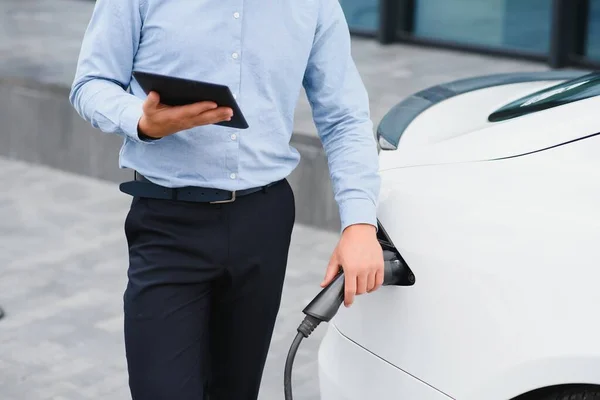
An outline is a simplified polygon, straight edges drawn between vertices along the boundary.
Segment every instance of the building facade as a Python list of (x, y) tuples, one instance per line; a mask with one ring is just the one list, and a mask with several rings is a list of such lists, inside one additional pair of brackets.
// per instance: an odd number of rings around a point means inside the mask
[(600, 0), (340, 0), (353, 35), (373, 37), (383, 43), (405, 42), (492, 54), (507, 55), (521, 58), (546, 61), (553, 67), (580, 67), (593, 68), (600, 67)]

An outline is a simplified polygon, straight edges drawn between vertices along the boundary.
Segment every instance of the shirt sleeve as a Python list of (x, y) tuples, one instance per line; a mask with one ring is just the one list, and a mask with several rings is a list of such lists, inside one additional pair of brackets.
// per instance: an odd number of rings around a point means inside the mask
[(348, 26), (342, 9), (338, 0), (319, 0), (321, 4), (319, 20), (303, 83), (312, 110), (313, 118), (327, 157), (336, 202), (339, 207), (342, 231), (350, 225), (362, 223), (377, 226), (376, 210), (380, 187), (378, 152), (370, 116), (368, 95), (351, 55), (351, 41)]
[(138, 135), (138, 123), (143, 113), (142, 107), (143, 101), (127, 91), (132, 77), (133, 61), (138, 48), (142, 23), (138, 0), (96, 0), (93, 12), (82, 42), (74, 81), (72, 85), (69, 100), (80, 116), (105, 133), (114, 133), (141, 143), (155, 143), (141, 139)]

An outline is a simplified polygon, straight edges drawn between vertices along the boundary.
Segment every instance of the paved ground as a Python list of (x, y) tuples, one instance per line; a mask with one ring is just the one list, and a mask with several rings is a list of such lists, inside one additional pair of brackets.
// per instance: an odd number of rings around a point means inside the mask
[[(0, 159), (0, 254), (0, 303), (7, 311), (6, 319), (0, 321), (0, 400), (37, 400), (128, 399), (122, 340), (121, 298), (126, 276), (126, 253), (122, 223), (130, 201), (113, 185), (43, 168)], [(266, 372), (261, 399), (269, 400), (282, 398), (282, 373), (287, 349), (303, 316), (301, 310), (316, 293), (329, 255), (337, 239), (336, 235), (297, 225), (295, 230), (282, 307)], [(296, 372), (296, 399), (318, 399), (315, 365), (316, 349), (326, 327), (322, 327), (301, 347)]]

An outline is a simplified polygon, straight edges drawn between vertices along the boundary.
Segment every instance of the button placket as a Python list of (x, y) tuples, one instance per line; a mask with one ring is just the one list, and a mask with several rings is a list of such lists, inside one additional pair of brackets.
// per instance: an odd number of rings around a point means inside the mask
[[(233, 45), (237, 46), (232, 49), (231, 57), (234, 67), (237, 71), (237, 82), (232, 82), (231, 88), (233, 98), (237, 100), (239, 96), (241, 75), (241, 62), (243, 50), (242, 47), (242, 17), (244, 0), (238, 0), (238, 3), (232, 11), (232, 24), (238, 24), (236, 28), (233, 32), (235, 31)], [(229, 179), (233, 180), (239, 179), (239, 150), (240, 143), (238, 134), (234, 132), (230, 132), (229, 137), (231, 149), (232, 163), (230, 167)]]
[(231, 54), (231, 58), (236, 61), (235, 65), (237, 66), (239, 75), (239, 79), (236, 86), (232, 86), (232, 92), (233, 98), (237, 100), (239, 93), (240, 89), (241, 71), (240, 73), (242, 55), (243, 51), (242, 46), (242, 32), (243, 28), (242, 21), (242, 17), (244, 4), (244, 0), (237, 0), (231, 11), (233, 19), (237, 21), (231, 23), (234, 25), (238, 24), (236, 28), (233, 32), (235, 32), (234, 37), (234, 44), (238, 48), (234, 48)]

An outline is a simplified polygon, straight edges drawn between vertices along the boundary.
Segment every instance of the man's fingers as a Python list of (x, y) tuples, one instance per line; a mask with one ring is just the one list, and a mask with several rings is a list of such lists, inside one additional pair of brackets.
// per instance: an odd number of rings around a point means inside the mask
[(159, 106), (160, 102), (160, 97), (158, 93), (153, 91), (148, 94), (148, 95), (145, 102), (144, 103), (144, 111), (146, 112), (150, 112), (154, 110)]
[(353, 303), (357, 288), (357, 279), (356, 275), (347, 271), (345, 274), (345, 284), (344, 303), (346, 307), (350, 307)]
[[(168, 112), (168, 117), (170, 120), (183, 122), (184, 124), (194, 126), (195, 120), (201, 117), (206, 113), (210, 111), (214, 111), (218, 109), (217, 104), (213, 102), (206, 101), (182, 106), (172, 107)], [(203, 124), (203, 118), (198, 124)], [(225, 109), (221, 107), (221, 111), (225, 111)]]
[(369, 293), (375, 290), (376, 290), (376, 272), (377, 271), (369, 273), (369, 274), (367, 278), (367, 292)]
[(375, 277), (375, 286), (373, 290), (377, 290), (383, 285), (384, 277), (384, 270), (382, 269), (380, 269), (376, 272)]
[[(205, 102), (200, 102), (188, 105), (182, 106), (182, 111), (187, 115), (191, 117), (198, 116), (208, 111), (217, 109), (219, 107), (216, 103), (209, 101), (203, 101)], [(230, 110), (229, 108), (226, 109)]]
[(191, 120), (194, 126), (214, 124), (219, 122), (226, 121), (230, 119), (232, 115), (231, 109), (225, 107), (221, 107), (216, 109), (204, 112), (195, 117)]
[(171, 107), (160, 107), (160, 96), (155, 92), (150, 92), (147, 99), (143, 105), (145, 115), (160, 115), (161, 122), (176, 126), (180, 129), (188, 129), (199, 126), (214, 124), (225, 121), (230, 120), (233, 115), (233, 111), (228, 107), (218, 107), (216, 103), (210, 101), (200, 102), (188, 105)]
[(336, 255), (332, 256), (327, 267), (325, 276), (321, 284), (321, 287), (324, 287), (328, 285), (337, 275), (339, 271), (339, 265)]
[(359, 295), (365, 294), (367, 292), (368, 284), (368, 275), (363, 272), (362, 272), (358, 275), (357, 279), (356, 294)]

